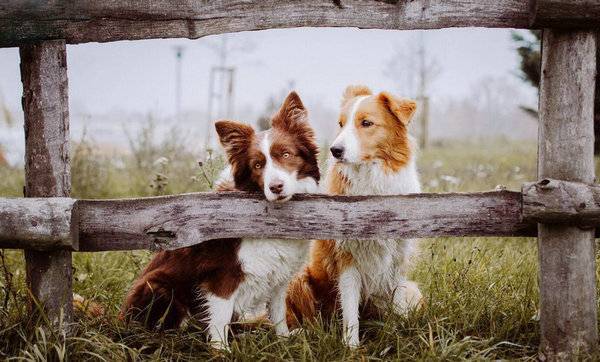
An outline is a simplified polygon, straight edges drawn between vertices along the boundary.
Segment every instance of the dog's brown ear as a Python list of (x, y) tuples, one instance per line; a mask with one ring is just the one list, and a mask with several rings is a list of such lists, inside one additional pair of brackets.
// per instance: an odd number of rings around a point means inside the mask
[(247, 147), (253, 139), (255, 132), (251, 126), (234, 121), (226, 120), (215, 122), (215, 127), (221, 143), (230, 158), (235, 152), (239, 152), (243, 149), (247, 149)]
[(226, 152), (228, 161), (232, 168), (232, 172), (236, 189), (241, 190), (248, 190), (253, 189), (256, 185), (250, 183), (250, 177), (251, 171), (248, 164), (249, 162), (248, 150), (254, 140), (255, 132), (251, 126), (241, 123), (233, 121), (224, 120), (215, 123), (215, 127), (220, 139), (220, 141)]
[(342, 99), (341, 104), (343, 105), (348, 101), (353, 98), (360, 96), (367, 96), (372, 95), (372, 91), (366, 86), (362, 85), (349, 85), (345, 90), (342, 96)]
[(288, 94), (278, 112), (272, 117), (272, 127), (287, 130), (292, 130), (300, 124), (308, 122), (308, 113), (299, 96), (294, 90)]
[(294, 139), (299, 152), (306, 162), (302, 169), (298, 172), (301, 177), (310, 176), (318, 181), (320, 177), (317, 158), (319, 150), (314, 132), (308, 121), (308, 113), (299, 96), (294, 90), (285, 99), (280, 109), (272, 119), (272, 127), (292, 135)]
[(378, 99), (387, 107), (390, 112), (400, 120), (403, 124), (407, 126), (410, 122), (416, 110), (417, 106), (416, 102), (412, 100), (400, 98), (393, 95), (388, 92), (382, 92), (378, 95)]

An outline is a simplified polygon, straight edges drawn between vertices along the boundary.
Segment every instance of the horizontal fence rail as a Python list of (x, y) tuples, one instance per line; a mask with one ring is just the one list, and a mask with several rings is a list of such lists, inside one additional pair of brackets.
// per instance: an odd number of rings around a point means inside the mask
[[(498, 191), (475, 193), (418, 194), (395, 196), (350, 196), (296, 195), (292, 201), (284, 203), (268, 203), (261, 195), (237, 192), (217, 193), (198, 193), (170, 196), (112, 200), (76, 200), (69, 198), (26, 199), (14, 198), (0, 199), (0, 247), (43, 250), (61, 248), (83, 251), (129, 250), (140, 249), (172, 249), (193, 245), (209, 239), (241, 237), (252, 238), (323, 239), (385, 239), (417, 237), (464, 236), (536, 236), (536, 222), (550, 218), (594, 224), (599, 220), (600, 206), (592, 197), (599, 187), (553, 180), (544, 180), (537, 183), (524, 184), (522, 193), (510, 191)], [(573, 189), (580, 190), (577, 194), (569, 193)]]
[(513, 192), (490, 192), (466, 194), (420, 194), (401, 196), (379, 196), (339, 197), (308, 195), (300, 195), (295, 201), (284, 203), (268, 203), (262, 195), (239, 193), (216, 194), (212, 193), (117, 201), (82, 201), (76, 205), (80, 219), (80, 250), (92, 251), (103, 250), (174, 248), (192, 245), (204, 240), (235, 237), (260, 238), (315, 239), (378, 239), (385, 238), (476, 235), (482, 236), (503, 235), (535, 235), (535, 230), (520, 221), (520, 194)]
[(66, 197), (44, 198), (0, 198), (0, 247), (39, 250), (61, 249), (87, 251), (131, 250), (138, 249), (172, 249), (193, 245), (209, 239), (241, 237), (252, 238), (319, 239), (385, 239), (417, 237), (482, 236), (536, 236), (536, 223), (572, 224), (585, 228), (600, 225), (600, 186), (547, 179), (538, 182), (524, 183), (521, 193), (512, 191), (498, 191), (471, 193), (416, 194), (392, 196), (348, 196), (296, 195), (292, 201), (284, 203), (269, 203), (259, 194), (237, 192), (215, 193), (195, 193), (171, 196), (110, 200), (78, 200)]
[(600, 19), (600, 1), (594, 0), (530, 0), (530, 25), (534, 27), (543, 28), (598, 28)]
[(63, 39), (69, 44), (159, 38), (188, 38), (193, 39), (215, 34), (276, 28), (307, 27), (351, 27), (381, 29), (433, 29), (455, 27), (536, 28), (543, 26), (557, 26), (600, 27), (600, 5), (595, 1), (538, 0), (529, 2), (525, 0), (451, 0), (447, 1), (405, 0), (380, 1), (374, 0), (316, 0), (296, 1), (280, 0), (218, 1), (150, 0), (142, 2), (113, 0), (101, 1), (71, 1), (67, 2), (7, 0), (0, 4), (0, 47), (18, 46), (28, 42), (57, 39)]
[(539, 182), (523, 184), (522, 193), (511, 191), (497, 191), (474, 193), (415, 194), (392, 196), (348, 196), (296, 195), (292, 201), (284, 203), (269, 203), (259, 194), (237, 192), (215, 193), (197, 193), (169, 196), (112, 200), (77, 200), (69, 198), (0, 198), (0, 247), (41, 250), (62, 249), (93, 251), (148, 249), (173, 249), (193, 245), (206, 240), (222, 238), (342, 239), (384, 239), (420, 237), (479, 236), (536, 236), (537, 222), (570, 223), (590, 228), (600, 223), (600, 186), (546, 179)]

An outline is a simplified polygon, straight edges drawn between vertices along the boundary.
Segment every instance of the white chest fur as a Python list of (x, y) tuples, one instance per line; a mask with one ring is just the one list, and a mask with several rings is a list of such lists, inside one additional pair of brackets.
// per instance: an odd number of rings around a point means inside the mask
[(397, 172), (393, 173), (384, 169), (380, 162), (373, 162), (368, 164), (352, 165), (342, 165), (340, 171), (350, 182), (350, 186), (346, 193), (349, 195), (393, 195), (415, 193), (421, 192), (421, 188), (417, 170), (413, 159), (407, 165)]
[(307, 259), (310, 246), (310, 241), (292, 240), (280, 240), (270, 239), (264, 240), (244, 239), (241, 244), (238, 255), (245, 276), (238, 288), (234, 310), (244, 316), (250, 317), (263, 312), (266, 304), (270, 299), (277, 288), (286, 288), (294, 275), (301, 270)]
[[(399, 281), (404, 280), (409, 269), (410, 263), (418, 249), (417, 240), (412, 239), (396, 240), (390, 239), (388, 240), (337, 240), (338, 247), (349, 252), (353, 255), (354, 264), (360, 274), (363, 298), (374, 296), (388, 299), (392, 296)], [(347, 195), (386, 195), (419, 193), (421, 189), (416, 166), (413, 160), (397, 173), (387, 172), (377, 163), (343, 166), (340, 170), (351, 184), (347, 191)]]

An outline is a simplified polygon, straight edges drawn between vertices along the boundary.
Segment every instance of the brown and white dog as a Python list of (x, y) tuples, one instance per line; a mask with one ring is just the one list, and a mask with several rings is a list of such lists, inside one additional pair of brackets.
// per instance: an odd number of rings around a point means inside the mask
[[(417, 284), (407, 279), (407, 272), (417, 249), (416, 240), (317, 240), (312, 246), (309, 264), (304, 271), (291, 282), (288, 292), (288, 324), (312, 318), (319, 312), (327, 319), (337, 308), (341, 307), (344, 329), (344, 341), (351, 347), (359, 346), (359, 306), (381, 310), (392, 304), (396, 312), (403, 313), (420, 304), (422, 297)], [(333, 195), (383, 195), (417, 193), (421, 190), (415, 163), (415, 151), (407, 129), (416, 108), (415, 101), (399, 98), (387, 92), (374, 94), (365, 86), (350, 86), (344, 91), (339, 119), (339, 132), (330, 149), (332, 155), (325, 184), (327, 193)]]
[[(170, 328), (177, 327), (188, 314), (202, 315), (207, 323), (209, 338), (215, 347), (227, 347), (228, 326), (234, 314), (241, 315), (256, 313), (268, 305), (270, 320), (274, 323), (277, 335), (287, 335), (285, 298), (288, 285), (293, 276), (305, 265), (310, 246), (308, 241), (229, 239), (221, 239), (204, 242), (192, 247), (158, 253), (135, 282), (127, 297), (122, 312), (122, 317), (136, 319), (151, 327)], [(272, 119), (272, 129), (257, 133), (251, 126), (232, 121), (220, 121), (215, 124), (218, 135), (227, 155), (229, 165), (221, 182), (220, 190), (231, 183), (236, 190), (263, 192), (268, 201), (287, 201), (296, 193), (313, 193), (317, 191), (320, 176), (317, 162), (318, 150), (313, 131), (308, 123), (307, 112), (298, 95), (293, 91), (286, 98), (281, 108)]]

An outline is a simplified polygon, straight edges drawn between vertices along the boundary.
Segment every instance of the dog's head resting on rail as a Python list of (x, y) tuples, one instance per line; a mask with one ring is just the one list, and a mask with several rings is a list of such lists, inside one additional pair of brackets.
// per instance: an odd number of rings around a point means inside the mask
[(307, 112), (300, 98), (296, 92), (291, 92), (286, 98), (278, 112), (271, 119), (272, 128), (258, 133), (249, 125), (229, 120), (219, 121), (215, 123), (216, 130), (227, 155), (236, 189), (244, 191), (262, 191), (268, 201), (287, 201), (296, 193), (313, 193), (317, 191), (320, 177), (317, 158), (318, 154), (318, 147), (315, 141), (314, 132), (308, 122)]
[(384, 167), (395, 172), (404, 166), (410, 159), (410, 149), (408, 133), (408, 126), (416, 110), (416, 103), (412, 100), (400, 98), (385, 91), (374, 95), (370, 89), (364, 86), (348, 86), (345, 91), (342, 98), (341, 110), (338, 122), (340, 130), (330, 149), (331, 153), (338, 163), (359, 164), (367, 162), (378, 161), (382, 162)]

